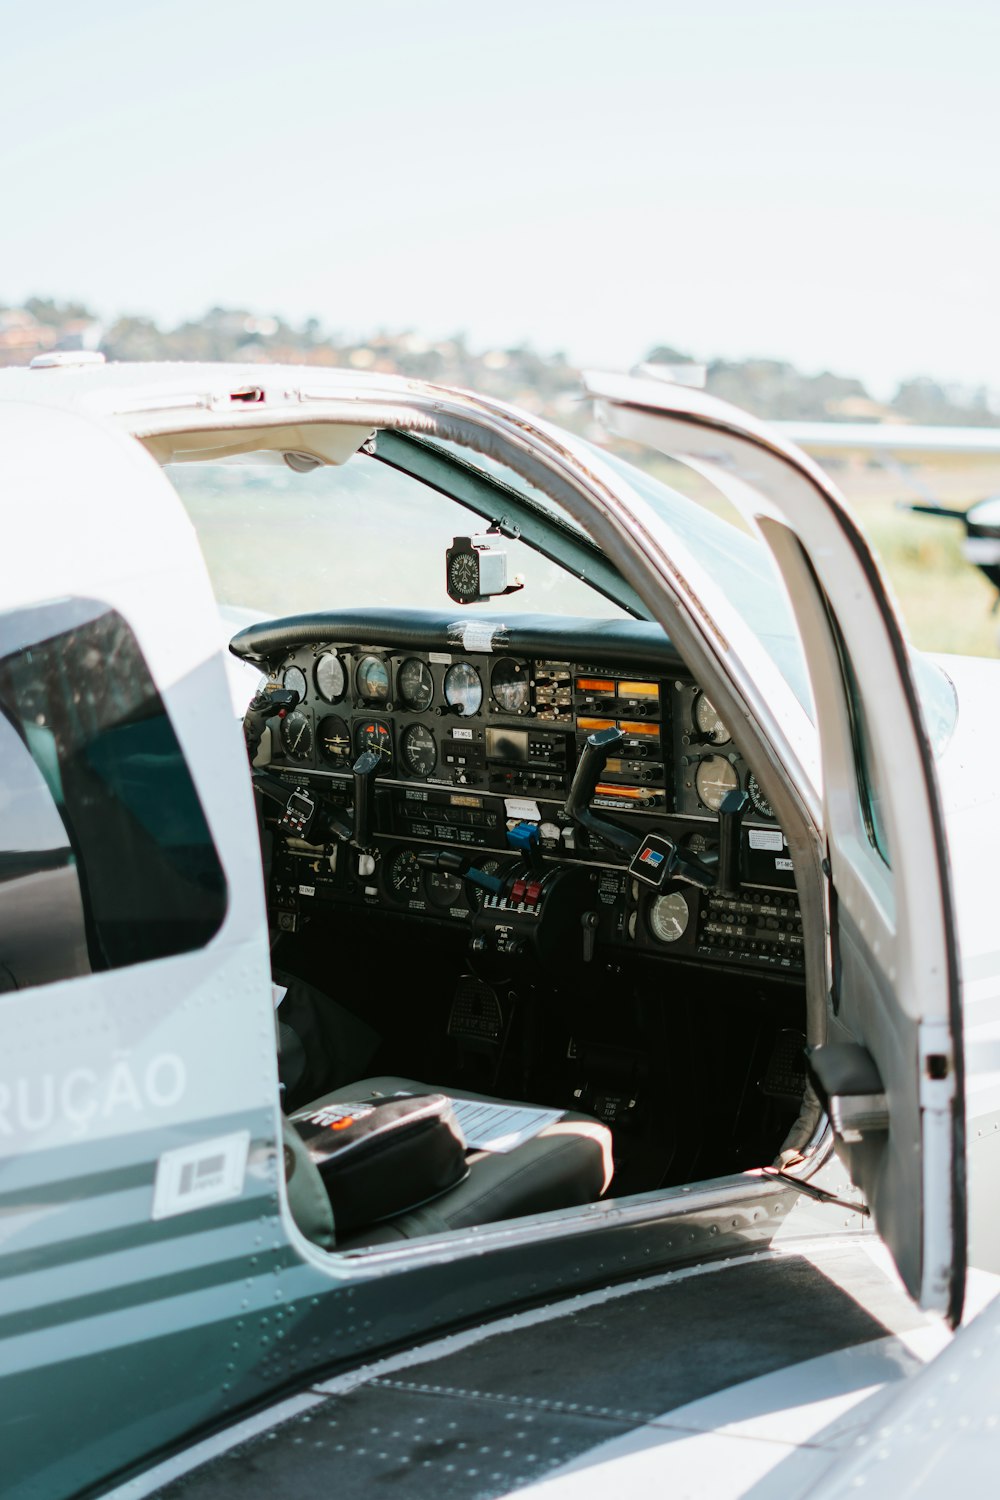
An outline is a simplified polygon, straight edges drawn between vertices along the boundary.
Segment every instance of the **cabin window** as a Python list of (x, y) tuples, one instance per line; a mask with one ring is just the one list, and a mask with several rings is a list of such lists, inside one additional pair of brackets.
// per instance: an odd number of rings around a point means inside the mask
[(220, 927), (227, 907), (225, 878), (183, 752), (132, 631), (120, 614), (93, 600), (64, 600), (0, 615), (0, 808), (0, 988), (19, 988), (165, 957), (204, 946)]

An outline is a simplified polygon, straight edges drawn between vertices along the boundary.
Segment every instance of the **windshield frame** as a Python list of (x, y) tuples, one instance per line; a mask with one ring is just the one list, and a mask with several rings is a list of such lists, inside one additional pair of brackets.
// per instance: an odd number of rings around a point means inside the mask
[(604, 553), (578, 524), (540, 505), (495, 476), (425, 438), (381, 428), (376, 436), (371, 457), (420, 481), (496, 526), (500, 534), (517, 538), (637, 619), (649, 620), (653, 617), (636, 591), (608, 561)]

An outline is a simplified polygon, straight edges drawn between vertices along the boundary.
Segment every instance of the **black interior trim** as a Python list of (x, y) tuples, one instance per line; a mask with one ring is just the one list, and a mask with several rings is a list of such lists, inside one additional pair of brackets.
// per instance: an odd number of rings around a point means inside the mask
[[(487, 650), (564, 661), (570, 641), (574, 661), (615, 665), (628, 661), (632, 670), (669, 673), (683, 669), (677, 651), (658, 623), (638, 620), (614, 620), (525, 613), (506, 621), (501, 600), (494, 619), (476, 613), (463, 616), (457, 604), (448, 612), (385, 607), (313, 612), (254, 624), (235, 634), (228, 649), (238, 658), (268, 667), (277, 666), (296, 648), (317, 642), (399, 649), (439, 649), (454, 652)], [(471, 627), (476, 633), (476, 640), (463, 641), (463, 631)]]

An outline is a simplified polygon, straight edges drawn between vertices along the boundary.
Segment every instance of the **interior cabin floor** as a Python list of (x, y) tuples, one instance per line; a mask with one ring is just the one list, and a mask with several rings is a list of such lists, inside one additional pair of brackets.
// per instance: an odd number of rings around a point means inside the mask
[(804, 1084), (804, 998), (801, 983), (652, 959), (575, 966), (555, 975), (528, 969), (477, 978), (464, 945), (448, 946), (444, 935), (389, 922), (380, 914), (351, 914), (350, 923), (324, 922), (277, 943), (273, 959), (280, 978), (292, 974), (312, 988), (306, 1001), (295, 985), (278, 1015), (301, 1036), (306, 1071), (286, 1090), (285, 1107), (292, 1110), (356, 1079), (386, 1073), (515, 1100), (592, 1114), (613, 1129), (616, 1196), (706, 1179), (772, 1162), (796, 1117)]
[[(437, 1341), (310, 1387), (297, 1401), (255, 1419), (255, 1435), (156, 1492), (158, 1500), (263, 1500), (335, 1494), (345, 1499), (386, 1492), (398, 1500), (491, 1500), (568, 1469), (566, 1496), (640, 1493), (597, 1466), (610, 1457), (638, 1452), (663, 1464), (659, 1482), (641, 1494), (757, 1495), (752, 1483), (760, 1467), (806, 1463), (810, 1482), (835, 1460), (897, 1383), (939, 1350), (946, 1334), (907, 1299), (872, 1235), (858, 1235), (694, 1267), (582, 1295)], [(794, 1469), (774, 1493), (800, 1495), (803, 1473)], [(684, 1462), (694, 1472), (695, 1488), (678, 1482)], [(721, 1447), (716, 1429), (732, 1423)]]

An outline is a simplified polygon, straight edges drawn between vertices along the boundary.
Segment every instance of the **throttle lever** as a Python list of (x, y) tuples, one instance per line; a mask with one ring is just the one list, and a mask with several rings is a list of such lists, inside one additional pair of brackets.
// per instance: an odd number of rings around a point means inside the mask
[(462, 875), (466, 881), (492, 894), (499, 895), (503, 889), (504, 881), (473, 866), (466, 867), (469, 863), (469, 856), (465, 856), (454, 850), (435, 850), (433, 851), (420, 851), (417, 855), (417, 862), (425, 868), (444, 870), (457, 875)]
[(372, 829), (372, 788), (375, 777), (382, 765), (383, 757), (379, 750), (369, 749), (362, 752), (353, 766), (354, 792), (354, 810), (352, 843), (361, 850), (368, 849), (371, 843)]
[(741, 883), (741, 837), (742, 821), (750, 801), (748, 793), (741, 788), (734, 788), (725, 795), (719, 809), (718, 889), (727, 896), (739, 895)]

